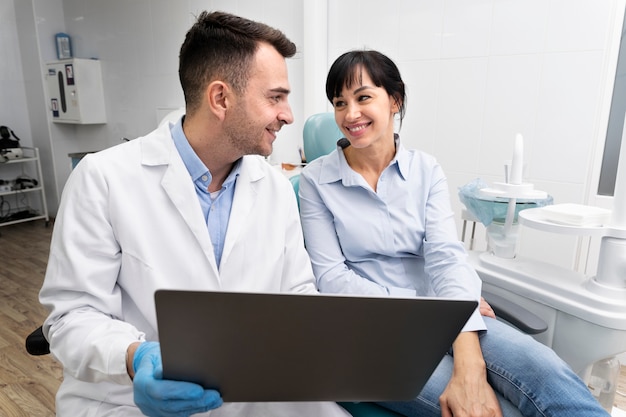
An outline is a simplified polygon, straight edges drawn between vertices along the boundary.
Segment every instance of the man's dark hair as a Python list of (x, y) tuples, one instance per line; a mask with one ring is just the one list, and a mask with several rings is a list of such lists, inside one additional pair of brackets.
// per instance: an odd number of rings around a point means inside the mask
[(284, 58), (292, 57), (296, 52), (296, 46), (280, 31), (267, 25), (224, 12), (210, 12), (203, 11), (195, 23), (188, 32), (180, 50), (179, 61), (179, 76), (185, 99), (188, 114), (192, 114), (200, 105), (205, 88), (211, 82), (217, 79), (227, 82), (236, 92), (241, 93), (245, 90), (251, 64), (260, 42), (271, 44)]

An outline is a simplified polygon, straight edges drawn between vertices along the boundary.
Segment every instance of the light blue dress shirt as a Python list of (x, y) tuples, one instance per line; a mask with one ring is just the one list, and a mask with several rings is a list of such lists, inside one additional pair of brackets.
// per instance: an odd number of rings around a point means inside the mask
[(236, 180), (240, 170), (241, 160), (236, 162), (221, 188), (217, 193), (209, 193), (208, 188), (213, 176), (191, 147), (183, 131), (182, 119), (171, 126), (171, 132), (176, 147), (194, 183), (197, 195), (199, 199), (213, 247), (216, 263), (219, 267), (221, 261), (231, 208), (233, 202)]
[[(319, 288), (321, 292), (401, 296), (433, 296), (458, 299), (480, 299), (481, 282), (477, 274), (468, 262), (465, 250), (458, 238), (446, 179), (440, 166), (432, 156), (416, 150), (405, 150), (396, 134), (396, 155), (379, 178), (376, 192), (369, 186), (362, 176), (351, 169), (340, 146), (330, 154), (313, 161), (302, 170), (299, 189), (301, 216), (306, 246), (311, 258)], [(485, 325), (477, 308), (463, 330), (484, 330)]]

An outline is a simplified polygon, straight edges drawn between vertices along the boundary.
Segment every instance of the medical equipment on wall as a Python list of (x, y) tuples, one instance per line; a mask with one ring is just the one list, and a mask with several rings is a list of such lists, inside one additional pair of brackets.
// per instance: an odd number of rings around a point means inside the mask
[(73, 58), (47, 63), (47, 72), (46, 76), (48, 92), (49, 106), (52, 121), (58, 123), (87, 124), (99, 124), (106, 123), (105, 104), (100, 61), (93, 59), (86, 59)]
[[(515, 240), (508, 239), (506, 250), (493, 249), (493, 245), (485, 252), (469, 251), (470, 260), (483, 281), (484, 290), (499, 295), (532, 311), (548, 323), (548, 330), (533, 337), (549, 346), (575, 370), (588, 383), (594, 363), (626, 352), (626, 134), (622, 139), (622, 145), (614, 196), (613, 209), (610, 213), (598, 208), (576, 205), (548, 205), (516, 211), (520, 225), (547, 232), (580, 236), (594, 236), (602, 238), (596, 276), (589, 276), (545, 262), (518, 256), (510, 245), (515, 244)], [(511, 201), (517, 198), (516, 190), (535, 191), (530, 188), (498, 184), (479, 194), (483, 199), (503, 193)], [(501, 227), (501, 231), (506, 231), (515, 218), (507, 216)], [(519, 163), (511, 174), (513, 181), (519, 174)]]

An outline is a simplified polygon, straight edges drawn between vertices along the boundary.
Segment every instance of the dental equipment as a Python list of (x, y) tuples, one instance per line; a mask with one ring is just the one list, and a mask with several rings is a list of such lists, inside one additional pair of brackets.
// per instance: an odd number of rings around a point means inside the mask
[[(514, 258), (516, 253), (517, 233), (517, 221), (519, 212), (530, 207), (539, 207), (553, 203), (551, 199), (545, 191), (535, 190), (533, 184), (523, 182), (523, 172), (524, 162), (523, 153), (524, 149), (523, 136), (518, 133), (515, 138), (513, 157), (510, 164), (505, 164), (505, 182), (495, 182), (492, 187), (477, 186), (478, 190), (472, 195), (461, 191), (460, 196), (462, 201), (474, 216), (481, 217), (476, 211), (486, 210), (492, 211), (495, 215), (481, 218), (487, 229), (488, 245), (488, 250), (493, 252), (496, 256), (506, 258)], [(506, 204), (506, 213), (503, 218), (496, 211)]]
[[(592, 277), (542, 261), (511, 255), (510, 249), (500, 256), (497, 249), (484, 252), (470, 251), (470, 260), (483, 281), (484, 290), (501, 296), (528, 309), (546, 321), (549, 326), (548, 331), (534, 336), (539, 341), (549, 346), (575, 370), (587, 382), (593, 365), (597, 361), (617, 355), (626, 351), (626, 130), (622, 140), (612, 213), (608, 224), (579, 226), (552, 222), (546, 214), (546, 207), (527, 209), (519, 212), (519, 223), (524, 226), (548, 232), (581, 236), (592, 236), (601, 237), (597, 274)], [(509, 205), (522, 194), (535, 190), (511, 183), (518, 180), (519, 159), (514, 158), (510, 182), (504, 185), (496, 183), (493, 190), (487, 189), (483, 195), (487, 196), (502, 195), (509, 199)], [(505, 225), (511, 221), (508, 214)], [(516, 139), (516, 153), (519, 146)]]

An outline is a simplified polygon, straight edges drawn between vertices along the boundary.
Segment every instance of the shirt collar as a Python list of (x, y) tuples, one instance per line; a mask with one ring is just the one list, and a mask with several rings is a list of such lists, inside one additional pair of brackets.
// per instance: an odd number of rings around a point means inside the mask
[[(192, 148), (184, 133), (182, 126), (183, 116), (174, 124), (170, 124), (170, 131), (176, 147), (191, 177), (194, 182), (200, 179), (204, 175), (208, 175), (209, 179), (208, 181), (210, 184), (211, 174), (208, 169)], [(234, 182), (240, 171), (242, 158), (236, 161), (228, 176), (224, 182), (222, 187), (227, 187), (233, 182)]]
[[(320, 183), (331, 183), (341, 180), (344, 185), (348, 186), (357, 184), (358, 175), (350, 168), (343, 152), (345, 145), (342, 141), (348, 141), (344, 138), (337, 141), (337, 149), (322, 160), (322, 169), (320, 175)], [(394, 166), (402, 179), (406, 180), (409, 170), (410, 158), (409, 153), (401, 143), (400, 138), (398, 134), (394, 134), (394, 140), (396, 148), (396, 153), (389, 166)]]
[(398, 134), (394, 134), (394, 139), (396, 147), (396, 154), (394, 158), (391, 163), (392, 165), (395, 161), (399, 173), (403, 180), (407, 180), (411, 158), (410, 157), (410, 152), (406, 150), (402, 144), (400, 138)]

